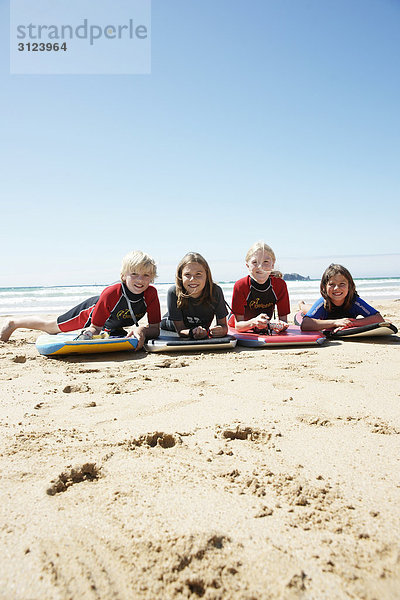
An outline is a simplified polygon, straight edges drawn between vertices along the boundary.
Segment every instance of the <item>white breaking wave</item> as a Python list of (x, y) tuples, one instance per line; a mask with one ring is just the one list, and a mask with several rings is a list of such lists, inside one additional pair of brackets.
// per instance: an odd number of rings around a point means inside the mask
[[(59, 315), (89, 297), (99, 295), (105, 286), (97, 286), (84, 285), (80, 286), (21, 288), (0, 288), (0, 315), (47, 314)], [(355, 279), (358, 293), (362, 298), (371, 303), (381, 300), (396, 299), (400, 298), (400, 278)], [(291, 281), (287, 283), (292, 308), (296, 308), (298, 301), (303, 300), (308, 303), (313, 303), (320, 296), (318, 279), (308, 281)], [(166, 309), (166, 301), (168, 288), (173, 284), (169, 283), (156, 283), (161, 305), (163, 314)], [(231, 304), (234, 282), (223, 282), (219, 284), (222, 288), (227, 302)]]

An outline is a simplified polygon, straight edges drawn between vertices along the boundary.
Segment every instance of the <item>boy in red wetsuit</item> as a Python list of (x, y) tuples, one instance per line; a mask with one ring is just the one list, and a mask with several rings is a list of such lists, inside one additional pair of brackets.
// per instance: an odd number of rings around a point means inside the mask
[[(160, 329), (161, 314), (158, 296), (156, 288), (150, 285), (156, 277), (156, 263), (149, 255), (139, 251), (132, 251), (123, 258), (121, 268), (121, 281), (105, 288), (100, 295), (89, 298), (58, 317), (49, 319), (33, 316), (23, 317), (6, 321), (1, 331), (0, 337), (1, 341), (7, 341), (15, 329), (20, 328), (36, 329), (54, 334), (84, 329), (78, 339), (89, 339), (103, 331), (114, 337), (135, 336), (138, 340), (137, 350), (142, 347), (146, 339), (158, 337)], [(139, 325), (139, 320), (147, 313), (148, 325)], [(124, 327), (132, 327), (128, 334)]]
[(234, 322), (231, 316), (229, 324), (239, 332), (252, 331), (259, 333), (267, 330), (276, 306), (280, 321), (284, 323), (274, 325), (274, 330), (284, 330), (287, 326), (283, 324), (287, 322), (287, 317), (290, 312), (290, 305), (287, 287), (285, 281), (279, 276), (275, 276), (273, 271), (276, 259), (274, 252), (268, 245), (257, 241), (248, 251), (246, 255), (246, 266), (250, 274), (237, 281), (234, 286), (232, 300), (232, 310), (234, 314)]

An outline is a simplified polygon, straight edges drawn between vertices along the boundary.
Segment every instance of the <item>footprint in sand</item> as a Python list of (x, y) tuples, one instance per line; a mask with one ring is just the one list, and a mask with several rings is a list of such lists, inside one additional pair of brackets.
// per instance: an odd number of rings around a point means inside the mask
[(371, 427), (371, 433), (374, 433), (384, 435), (393, 435), (400, 434), (400, 430), (395, 427), (390, 425), (384, 421), (379, 419), (373, 420), (367, 420), (367, 424)]
[(238, 425), (235, 427), (228, 428), (218, 431), (221, 433), (222, 437), (228, 440), (249, 440), (253, 441), (257, 440), (268, 441), (272, 436), (272, 434), (249, 426)]
[(106, 391), (107, 394), (128, 394), (137, 392), (142, 389), (138, 386), (132, 386), (129, 379), (121, 384), (114, 382), (107, 383), (108, 387)]
[(138, 438), (134, 439), (129, 442), (129, 448), (135, 448), (143, 446), (146, 446), (150, 448), (159, 447), (166, 449), (167, 448), (172, 448), (177, 444), (181, 444), (182, 440), (180, 436), (157, 431), (143, 435)]
[(312, 426), (319, 426), (328, 427), (332, 425), (332, 422), (326, 417), (319, 416), (305, 415), (299, 415), (298, 420), (302, 423)]
[(100, 475), (100, 468), (94, 463), (85, 463), (84, 465), (78, 466), (60, 474), (57, 479), (52, 481), (52, 485), (47, 490), (47, 494), (52, 496), (65, 491), (72, 485), (85, 481), (93, 481), (99, 479)]
[(27, 360), (25, 355), (17, 355), (12, 358), (12, 360), (13, 362), (22, 364), (26, 362), (26, 360)]
[(89, 385), (85, 384), (68, 384), (63, 388), (63, 392), (65, 393), (86, 392), (90, 391)]
[(167, 358), (161, 362), (155, 364), (154, 366), (160, 368), (180, 368), (188, 366), (188, 363), (183, 360)]
[(273, 515), (273, 509), (267, 506), (263, 505), (259, 511), (254, 515), (254, 518), (262, 518)]
[(297, 592), (302, 592), (307, 590), (306, 586), (309, 581), (310, 581), (310, 577), (303, 571), (299, 573), (294, 574), (286, 585), (287, 588), (291, 588)]
[[(205, 535), (184, 537), (173, 541), (172, 549), (168, 544), (163, 550), (173, 565), (170, 571), (173, 575), (171, 580), (175, 590), (178, 584), (184, 592), (185, 597), (200, 597), (215, 598), (215, 590), (228, 587), (228, 596), (233, 597), (236, 587), (231, 578), (237, 575), (242, 564), (237, 558), (241, 548), (232, 548), (232, 541), (228, 536), (216, 534), (209, 537)], [(158, 552), (157, 564), (163, 564), (160, 560), (160, 552)], [(167, 594), (171, 597), (176, 594)]]

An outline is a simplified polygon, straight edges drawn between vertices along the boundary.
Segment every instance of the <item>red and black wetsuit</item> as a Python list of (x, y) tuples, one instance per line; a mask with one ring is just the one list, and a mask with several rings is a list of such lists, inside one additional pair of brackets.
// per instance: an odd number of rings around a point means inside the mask
[(280, 317), (290, 314), (290, 305), (288, 292), (286, 282), (282, 279), (271, 276), (264, 284), (258, 283), (249, 276), (246, 276), (235, 283), (233, 291), (232, 302), (232, 310), (235, 315), (244, 315), (245, 321), (264, 313), (271, 319), (273, 315), (275, 306), (277, 307), (278, 315)]
[[(106, 331), (112, 336), (122, 337), (126, 335), (124, 328), (134, 324), (125, 295), (124, 295), (121, 282), (107, 287), (99, 296), (91, 297), (58, 317), (57, 322), (61, 331), (66, 332), (86, 328), (91, 324)], [(161, 319), (160, 306), (157, 291), (154, 286), (149, 286), (142, 294), (134, 294), (124, 285), (125, 292), (137, 321), (147, 314), (149, 324), (159, 323)]]

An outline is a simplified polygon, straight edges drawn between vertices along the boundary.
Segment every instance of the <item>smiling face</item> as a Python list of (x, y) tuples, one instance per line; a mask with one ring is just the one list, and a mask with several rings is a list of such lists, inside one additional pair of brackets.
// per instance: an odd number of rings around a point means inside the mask
[(265, 283), (270, 275), (275, 265), (275, 261), (273, 257), (262, 249), (258, 249), (250, 258), (249, 261), (246, 265), (249, 271), (250, 276), (257, 282), (261, 284)]
[(182, 270), (182, 284), (184, 288), (189, 295), (194, 298), (198, 298), (202, 293), (206, 284), (207, 280), (207, 276), (205, 268), (199, 263), (193, 262), (186, 264)]
[(123, 280), (129, 290), (134, 294), (139, 294), (144, 292), (149, 286), (152, 280), (152, 274), (146, 271), (138, 272), (134, 271), (124, 276)]
[(340, 274), (336, 274), (329, 279), (326, 285), (326, 293), (329, 298), (335, 306), (342, 306), (344, 303), (347, 295), (349, 291), (349, 282), (344, 276)]

